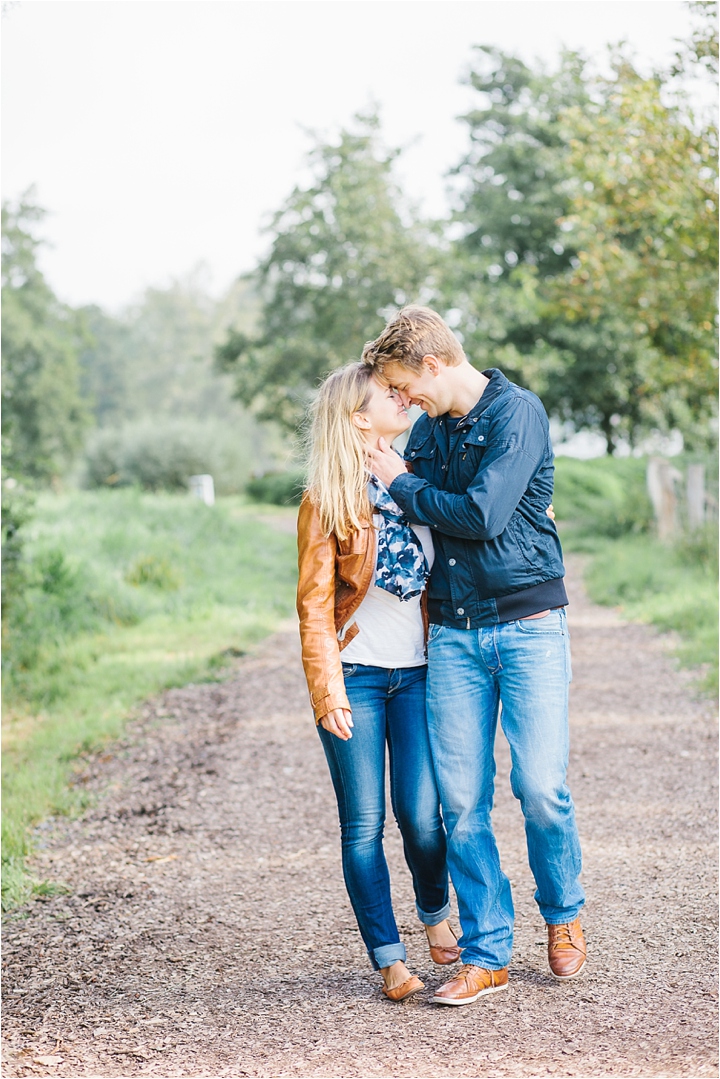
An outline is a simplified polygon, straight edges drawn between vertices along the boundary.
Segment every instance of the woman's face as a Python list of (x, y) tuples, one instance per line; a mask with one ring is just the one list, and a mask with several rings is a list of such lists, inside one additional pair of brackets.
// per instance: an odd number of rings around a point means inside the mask
[(397, 392), (391, 387), (372, 378), (369, 384), (370, 397), (366, 408), (355, 414), (354, 421), (363, 432), (367, 440), (375, 445), (381, 436), (389, 443), (407, 429), (412, 423)]

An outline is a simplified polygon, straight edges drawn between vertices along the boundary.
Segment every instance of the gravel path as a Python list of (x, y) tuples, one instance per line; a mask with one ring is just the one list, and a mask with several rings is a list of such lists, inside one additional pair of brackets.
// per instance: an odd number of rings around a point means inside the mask
[(428, 992), (444, 980), (443, 968), (433, 968), (414, 916), (410, 885), (394, 823), (387, 838), (398, 918), (411, 962), (429, 991), (400, 1006), (383, 1000), (368, 965), (342, 884), (337, 821), (331, 786), (307, 701), (295, 629), (289, 627), (239, 663), (232, 681), (173, 690), (150, 704), (111, 752), (88, 759), (79, 778), (98, 798), (83, 820), (49, 822), (41, 831), (36, 873), (68, 884), (69, 893), (37, 900), (5, 921), (4, 1076), (429, 1076), (716, 1076), (715, 896), (715, 710), (694, 696), (689, 676), (675, 670), (663, 638), (587, 601), (572, 563), (570, 622), (574, 652), (571, 782), (584, 846), (587, 934), (591, 957), (584, 977), (562, 986), (547, 974), (543, 923), (533, 902), (520, 810), (509, 791), (507, 749), (500, 741), (495, 821), (504, 864), (514, 884), (518, 921), (509, 991), (458, 1010), (430, 1005)]

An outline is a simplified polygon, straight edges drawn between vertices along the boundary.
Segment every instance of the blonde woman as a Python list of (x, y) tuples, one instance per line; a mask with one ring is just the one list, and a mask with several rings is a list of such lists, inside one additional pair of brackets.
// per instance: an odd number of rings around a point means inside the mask
[(366, 469), (366, 451), (384, 438), (388, 444), (411, 425), (398, 395), (361, 363), (352, 363), (332, 373), (323, 384), (314, 407), (308, 485), (300, 508), (298, 530), (299, 562), (298, 607), (304, 667), (318, 728), (338, 802), (345, 883), (372, 966), (382, 974), (384, 995), (394, 1001), (402, 1000), (425, 987), (408, 969), (392, 908), (389, 876), (383, 848), (386, 745), (388, 750), (392, 807), (403, 838), (405, 857), (412, 876), (418, 916), (426, 928), (432, 959), (441, 964), (455, 963), (461, 953), (447, 919), (449, 911), (446, 841), (428, 740), (425, 704), (426, 678), (424, 592), (434, 553), (429, 529), (411, 526), (385, 489)]

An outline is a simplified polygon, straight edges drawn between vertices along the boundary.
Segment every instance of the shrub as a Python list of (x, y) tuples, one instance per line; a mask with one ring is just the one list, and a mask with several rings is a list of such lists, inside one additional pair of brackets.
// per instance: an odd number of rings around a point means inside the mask
[(238, 493), (242, 490), (253, 462), (252, 451), (247, 433), (222, 422), (205, 422), (190, 418), (162, 418), (155, 421), (146, 420), (128, 423), (118, 428), (102, 429), (94, 433), (87, 445), (84, 464), (86, 485), (90, 487), (117, 487), (133, 485), (152, 491), (172, 491), (187, 490), (189, 477), (195, 474), (210, 473), (220, 494)]
[(175, 591), (181, 586), (182, 580), (178, 572), (166, 558), (150, 555), (142, 555), (135, 560), (125, 575), (125, 581), (134, 586), (151, 585), (163, 591)]
[(305, 483), (305, 476), (299, 472), (288, 471), (286, 472), (268, 472), (261, 476), (254, 477), (246, 486), (246, 494), (254, 501), (278, 505), (296, 505), (300, 503)]
[(25, 534), (23, 528), (30, 520), (32, 515), (32, 500), (28, 492), (12, 477), (2, 476), (2, 505), (1, 509), (2, 523), (2, 608), (3, 632), (13, 604), (21, 601), (27, 585), (27, 576), (23, 559), (23, 550)]
[(555, 486), (553, 502), (558, 521), (572, 523), (576, 533), (617, 538), (626, 534), (647, 532), (652, 523), (653, 513), (646, 487), (646, 460), (639, 458), (618, 458), (606, 457), (589, 460), (580, 460), (568, 457), (557, 457), (555, 464)]

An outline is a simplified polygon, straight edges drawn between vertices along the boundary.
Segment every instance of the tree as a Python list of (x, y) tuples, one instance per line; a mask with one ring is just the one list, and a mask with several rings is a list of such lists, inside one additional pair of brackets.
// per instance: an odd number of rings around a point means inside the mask
[(34, 203), (33, 191), (27, 191), (16, 204), (4, 202), (2, 210), (2, 277), (3, 299), (2, 341), (3, 403), (2, 429), (5, 468), (8, 472), (45, 482), (61, 475), (81, 447), (83, 434), (89, 422), (88, 408), (81, 395), (78, 355), (82, 334), (82, 324), (71, 310), (57, 300), (37, 266), (36, 255), (40, 242), (34, 235), (34, 226), (44, 218), (44, 211)]
[(232, 400), (230, 382), (213, 368), (213, 348), (229, 324), (252, 325), (256, 300), (249, 287), (233, 286), (220, 301), (210, 295), (202, 265), (190, 273), (172, 281), (165, 287), (149, 287), (117, 316), (111, 316), (95, 305), (81, 309), (90, 333), (80, 357), (84, 390), (93, 401), (98, 426), (106, 427), (152, 415), (212, 417), (235, 421), (243, 420), (244, 411), (238, 402)]
[(679, 428), (688, 443), (706, 444), (717, 391), (717, 130), (709, 125), (697, 127), (683, 104), (666, 103), (659, 78), (643, 78), (618, 54), (613, 79), (598, 81), (593, 101), (583, 109), (569, 108), (563, 119), (570, 151), (569, 211), (562, 222), (576, 249), (577, 260), (546, 289), (549, 313), (563, 314), (567, 323), (622, 326), (634, 359), (636, 416), (640, 428)]
[(539, 393), (551, 413), (580, 427), (600, 427), (612, 450), (618, 432), (614, 421), (621, 415), (627, 432), (635, 427), (635, 356), (629, 352), (623, 326), (607, 320), (599, 327), (580, 321), (569, 324), (563, 314), (549, 309), (544, 295), (549, 283), (570, 270), (578, 258), (574, 237), (562, 227), (570, 205), (573, 170), (564, 118), (569, 108), (586, 109), (591, 89), (583, 60), (576, 53), (564, 52), (555, 71), (533, 70), (520, 60), (497, 49), (482, 47), (469, 80), (480, 96), (480, 106), (465, 117), (470, 129), (471, 149), (456, 171), (465, 182), (455, 220), (463, 232), (452, 246), (444, 282), (445, 303), (462, 336), (468, 356), (479, 368), (498, 365), (512, 378)]
[[(690, 442), (708, 429), (706, 421), (714, 392), (713, 338), (716, 210), (714, 155), (717, 139), (713, 130), (698, 131), (681, 105), (664, 102), (660, 77), (643, 80), (618, 52), (612, 79), (591, 78), (577, 55), (565, 53), (556, 72), (538, 72), (496, 50), (483, 49), (470, 81), (481, 96), (482, 107), (467, 116), (473, 147), (457, 171), (467, 182), (456, 219), (463, 228), (445, 283), (445, 296), (473, 362), (484, 367), (493, 362), (542, 396), (550, 412), (580, 427), (600, 428), (612, 453), (621, 435), (633, 443), (648, 429), (679, 427)], [(696, 40), (694, 53), (706, 58), (713, 48)]]
[(297, 427), (319, 379), (336, 367), (360, 356), (364, 342), (378, 334), (388, 310), (414, 299), (425, 299), (433, 261), (429, 235), (403, 204), (391, 174), (396, 154), (380, 147), (377, 116), (356, 117), (356, 130), (343, 130), (335, 142), (318, 142), (308, 157), (314, 179), (309, 187), (296, 187), (271, 222), (271, 248), (256, 274), (262, 305), (259, 330), (255, 335), (233, 331), (216, 353), (219, 369), (235, 373), (237, 396), (252, 407), (261, 418), (277, 420), (290, 431)]

